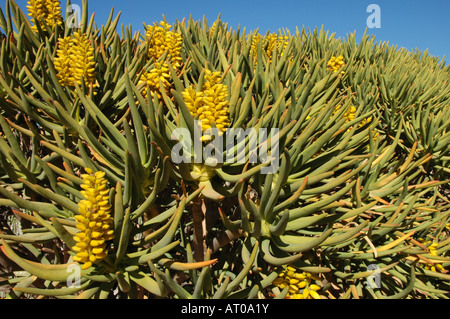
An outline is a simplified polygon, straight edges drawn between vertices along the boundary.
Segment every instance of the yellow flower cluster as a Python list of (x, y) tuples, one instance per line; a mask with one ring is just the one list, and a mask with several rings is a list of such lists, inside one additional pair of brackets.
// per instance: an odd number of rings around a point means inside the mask
[[(327, 64), (329, 70), (335, 72), (336, 72), (345, 65), (344, 57), (341, 55), (336, 58), (335, 56), (332, 57)], [(341, 73), (343, 73), (342, 71)]]
[(272, 62), (274, 49), (276, 48), (276, 52), (278, 53), (278, 57), (281, 57), (283, 55), (284, 51), (288, 44), (289, 38), (287, 35), (281, 36), (273, 33), (264, 37), (257, 33), (252, 39), (251, 46), (251, 52), (253, 56), (256, 65), (257, 55), (257, 47), (259, 42), (262, 42), (262, 48), (266, 53), (270, 62), (271, 60)]
[[(431, 241), (426, 241), (422, 238), (418, 239), (426, 245), (430, 245), (427, 247), (431, 256), (438, 256), (437, 251), (438, 242), (437, 244), (436, 242), (432, 243)], [(430, 270), (436, 272), (438, 271), (444, 273), (446, 272), (445, 268), (443, 267), (441, 263), (425, 263), (424, 266), (425, 269)]]
[(299, 272), (293, 267), (289, 266), (280, 273), (278, 277), (273, 282), (273, 284), (281, 289), (288, 287), (288, 293), (285, 299), (322, 299), (318, 292), (322, 288), (314, 282), (320, 280), (320, 278), (313, 274), (306, 272)]
[(82, 269), (88, 269), (96, 262), (103, 259), (107, 256), (106, 245), (106, 241), (114, 239), (113, 220), (110, 214), (112, 207), (109, 203), (109, 189), (107, 186), (107, 181), (104, 177), (106, 172), (96, 172), (95, 175), (91, 169), (86, 168), (86, 174), (82, 174), (83, 181), (81, 193), (85, 199), (81, 200), (78, 205), (80, 214), (75, 216), (77, 227), (80, 231), (74, 237), (76, 244), (72, 249), (77, 253), (73, 259), (78, 262), (83, 263)]
[(252, 37), (251, 48), (251, 53), (252, 51), (254, 56), (256, 55), (257, 47), (258, 43), (262, 41), (263, 41), (263, 36), (259, 33)]
[[(191, 114), (195, 119), (196, 115), (202, 122), (202, 133), (212, 128), (213, 122), (220, 133), (224, 133), (230, 124), (228, 109), (228, 93), (227, 86), (221, 83), (222, 81), (220, 72), (212, 72), (209, 70), (205, 70), (205, 77), (203, 86), (201, 91), (197, 92), (194, 86), (187, 88), (182, 94), (185, 102)], [(204, 140), (208, 140), (209, 136), (204, 136)]]
[[(162, 21), (159, 23), (154, 22), (153, 26), (148, 26), (146, 32), (146, 36), (149, 42), (148, 57), (154, 59), (154, 64), (152, 69), (143, 73), (140, 78), (138, 84), (146, 83), (146, 85), (142, 92), (143, 96), (147, 99), (149, 89), (152, 98), (156, 97), (161, 98), (161, 92), (160, 79), (164, 89), (167, 93), (170, 86), (170, 77), (169, 63), (176, 69), (180, 68), (182, 64), (181, 50), (182, 46), (182, 37), (180, 33), (170, 31), (171, 27), (168, 23)], [(159, 60), (167, 53), (167, 55), (163, 62)]]
[[(372, 117), (371, 117), (363, 119), (359, 124), (359, 127), (362, 127), (368, 123), (370, 123), (372, 121)], [(378, 135), (379, 135), (377, 131), (373, 130), (372, 131), (372, 138), (375, 143)]]
[(147, 99), (148, 89), (153, 99), (156, 93), (159, 100), (161, 97), (161, 93), (160, 80), (161, 80), (163, 87), (166, 93), (171, 84), (169, 83), (170, 77), (170, 71), (167, 62), (161, 63), (156, 62), (151, 70), (142, 74), (138, 83), (138, 84), (147, 83), (142, 92), (142, 95)]
[(29, 0), (27, 7), (31, 21), (34, 25), (30, 26), (34, 31), (38, 31), (36, 26), (42, 19), (50, 28), (54, 28), (57, 25), (61, 25), (63, 22), (63, 18), (61, 13), (60, 0)]
[[(355, 115), (357, 110), (356, 109), (354, 106), (350, 106), (346, 112), (345, 112), (343, 116), (346, 120), (345, 124), (346, 123), (349, 122), (355, 119)], [(341, 106), (342, 105), (337, 105), (337, 106), (334, 111), (332, 116), (333, 116), (340, 110)]]
[[(343, 116), (346, 119), (345, 123), (347, 123), (355, 119), (356, 111), (357, 111), (355, 107), (354, 106), (350, 106)], [(372, 122), (372, 118), (370, 117), (362, 120), (358, 125), (360, 127), (362, 127), (368, 123)], [(378, 134), (379, 133), (374, 130), (372, 130), (373, 134), (373, 141), (376, 141)], [(339, 104), (335, 109), (333, 113), (333, 116), (339, 111), (341, 106)], [(349, 127), (348, 132), (350, 129)]]
[(265, 40), (266, 44), (265, 45), (267, 54), (269, 58), (269, 61), (272, 61), (274, 48), (275, 49), (276, 47), (276, 51), (280, 57), (284, 52), (284, 51), (288, 44), (289, 37), (285, 35), (286, 36), (280, 36), (276, 34), (272, 33), (272, 34), (268, 35)]
[(149, 44), (148, 57), (153, 58), (155, 62), (159, 59), (168, 51), (167, 61), (172, 63), (173, 67), (177, 68), (181, 67), (182, 63), (181, 51), (182, 45), (182, 34), (171, 31), (170, 32), (171, 26), (167, 23), (162, 20), (159, 24), (155, 22), (153, 26), (148, 26), (146, 32), (146, 36), (149, 40)]
[(96, 84), (96, 65), (94, 53), (94, 50), (87, 35), (79, 32), (74, 32), (72, 37), (70, 36), (58, 39), (58, 44), (57, 55), (54, 60), (54, 64), (55, 68), (58, 72), (57, 76), (62, 86), (75, 87), (75, 83), (81, 86), (83, 78), (85, 84), (92, 84), (95, 88)]
[[(217, 24), (218, 26), (218, 21), (215, 21), (212, 25), (210, 29), (209, 35), (210, 39), (214, 34)], [(221, 27), (219, 23), (219, 32), (221, 29)]]

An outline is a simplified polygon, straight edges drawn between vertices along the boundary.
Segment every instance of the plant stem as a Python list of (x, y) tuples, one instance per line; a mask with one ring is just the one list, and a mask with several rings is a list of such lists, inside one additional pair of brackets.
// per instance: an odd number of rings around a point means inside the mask
[(206, 219), (207, 205), (204, 197), (202, 196), (192, 203), (193, 226), (193, 252), (194, 260), (198, 262), (204, 260), (204, 256), (207, 248), (206, 245), (207, 230), (206, 227)]

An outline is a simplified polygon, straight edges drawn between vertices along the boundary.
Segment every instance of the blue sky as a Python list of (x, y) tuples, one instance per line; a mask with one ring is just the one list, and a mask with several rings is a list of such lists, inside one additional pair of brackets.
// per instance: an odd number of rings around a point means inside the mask
[[(396, 45), (410, 49), (428, 50), (430, 54), (441, 58), (446, 54), (447, 65), (450, 60), (450, 0), (444, 0), (334, 0), (284, 0), (274, 1), (236, 0), (214, 1), (198, 0), (186, 1), (174, 0), (170, 1), (118, 0), (89, 0), (89, 13), (95, 12), (95, 20), (98, 26), (104, 24), (112, 8), (117, 12), (122, 11), (120, 23), (127, 25), (131, 24), (134, 30), (142, 29), (142, 22), (150, 24), (161, 20), (163, 13), (170, 24), (191, 15), (196, 22), (205, 16), (211, 24), (221, 13), (221, 20), (236, 29), (239, 25), (249, 31), (259, 28), (262, 34), (269, 30), (275, 32), (283, 27), (294, 33), (297, 26), (300, 30), (302, 26), (313, 29), (322, 26), (331, 33), (336, 33), (336, 37), (345, 37), (348, 33), (356, 31), (357, 40), (360, 38), (367, 26), (367, 19), (373, 12), (367, 12), (367, 7), (371, 4), (377, 4), (381, 11), (381, 28), (368, 28), (368, 33), (376, 35), (376, 41), (387, 41), (392, 45)], [(26, 0), (15, 0), (26, 11)], [(81, 5), (81, 0), (72, 0), (73, 4)], [(61, 0), (64, 5), (67, 1)]]

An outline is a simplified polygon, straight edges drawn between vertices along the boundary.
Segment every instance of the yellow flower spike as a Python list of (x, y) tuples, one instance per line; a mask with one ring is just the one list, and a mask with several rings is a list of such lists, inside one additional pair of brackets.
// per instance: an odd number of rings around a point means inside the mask
[(322, 288), (318, 284), (310, 284), (311, 280), (321, 280), (316, 274), (306, 272), (298, 273), (296, 269), (292, 267), (288, 266), (285, 270), (280, 273), (277, 278), (273, 281), (273, 285), (277, 286), (278, 288), (283, 289), (286, 287), (289, 287), (288, 293), (286, 296), (287, 299), (321, 299), (321, 296), (316, 292)]
[(154, 23), (153, 26), (148, 26), (145, 34), (149, 41), (148, 57), (153, 58), (155, 62), (159, 59), (168, 51), (168, 62), (172, 64), (176, 68), (180, 68), (182, 64), (181, 50), (182, 46), (182, 35), (179, 33), (170, 30), (171, 26), (162, 20), (160, 23)]
[[(224, 133), (230, 124), (228, 109), (228, 93), (227, 86), (222, 84), (221, 73), (219, 72), (212, 72), (209, 70), (205, 70), (204, 83), (201, 92), (196, 92), (195, 88), (192, 86), (186, 89), (182, 94), (185, 103), (191, 114), (194, 118), (198, 114), (198, 119), (202, 121), (202, 132), (204, 132), (211, 128), (213, 124), (216, 126), (220, 134)], [(210, 136), (203, 136), (204, 140), (209, 140)]]
[[(215, 21), (212, 25), (210, 29), (209, 35), (210, 39), (214, 34), (217, 24), (218, 21)], [(221, 28), (220, 24), (218, 30), (219, 33), (221, 29)]]
[[(91, 194), (97, 194), (100, 186), (106, 185), (105, 173), (101, 172), (93, 173), (91, 169), (86, 169), (87, 174), (82, 174), (83, 182), (81, 188), (86, 190), (81, 192), (85, 199), (81, 200), (79, 204), (79, 211), (80, 215), (76, 215), (75, 219), (77, 223), (76, 227), (81, 231), (73, 237), (77, 243), (72, 249), (78, 253), (74, 256), (74, 260), (83, 264), (82, 269), (88, 269), (95, 263), (103, 259), (107, 256), (106, 249), (106, 241), (114, 238), (114, 232), (112, 229), (114, 219), (110, 216), (109, 211), (111, 206), (104, 196), (91, 196)], [(106, 187), (101, 187), (102, 190), (109, 191)]]
[[(427, 246), (430, 255), (434, 256), (438, 256), (436, 248), (438, 247), (439, 243), (428, 241), (430, 240), (426, 240), (423, 238), (419, 238), (419, 241)], [(446, 273), (446, 271), (442, 264), (438, 263), (424, 263), (420, 264), (426, 269), (429, 270), (436, 272)]]
[[(354, 106), (350, 106), (346, 112), (345, 112), (343, 116), (346, 120), (345, 124), (346, 123), (352, 121), (354, 118), (355, 120), (355, 115), (357, 110), (356, 109)], [(341, 107), (341, 105), (337, 105), (332, 115), (334, 116), (340, 109)]]
[(271, 34), (266, 37), (266, 52), (270, 61), (272, 61), (272, 58), (273, 50), (277, 45), (278, 40), (278, 36), (275, 34)]
[(250, 52), (253, 56), (254, 60), (254, 64), (256, 65), (257, 59), (257, 47), (259, 42), (261, 42), (263, 51), (264, 50), (268, 57), (269, 62), (271, 62), (273, 58), (273, 52), (276, 47), (277, 56), (280, 57), (284, 54), (285, 49), (288, 44), (289, 39), (288, 35), (280, 36), (274, 33), (273, 33), (264, 37), (260, 34), (256, 34), (252, 39)]
[(251, 51), (253, 52), (254, 56), (256, 56), (257, 46), (260, 41), (262, 41), (263, 37), (261, 34), (256, 34), (256, 35), (252, 37), (251, 46)]
[(32, 26), (31, 25), (32, 30), (36, 31), (38, 30), (36, 24), (43, 20), (49, 27), (53, 29), (57, 25), (62, 25), (63, 21), (60, 4), (60, 0), (29, 0), (27, 4), (28, 14), (31, 18)]
[[(346, 64), (342, 55), (341, 55), (336, 58), (335, 56), (332, 57), (327, 64), (329, 70), (335, 72), (336, 72)], [(341, 73), (343, 73), (342, 71)]]
[(95, 88), (97, 86), (96, 81), (96, 71), (95, 73), (96, 63), (94, 60), (94, 50), (87, 35), (78, 32), (74, 32), (73, 36), (58, 39), (58, 46), (57, 55), (54, 59), (54, 65), (57, 72), (57, 76), (61, 85), (74, 88), (75, 84), (82, 85), (81, 81), (83, 78), (86, 85), (91, 85)]

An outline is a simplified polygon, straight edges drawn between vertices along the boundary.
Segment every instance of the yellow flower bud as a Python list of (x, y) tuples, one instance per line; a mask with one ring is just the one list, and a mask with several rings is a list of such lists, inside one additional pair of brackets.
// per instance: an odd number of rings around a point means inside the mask
[(296, 273), (294, 276), (296, 279), (303, 280), (306, 278), (306, 275), (302, 273), (300, 274), (301, 273)]
[(321, 287), (315, 284), (312, 284), (308, 287), (311, 289), (316, 291), (321, 289)]
[(321, 299), (320, 295), (315, 291), (314, 290), (310, 290), (309, 293), (313, 299)]
[(307, 284), (307, 282), (306, 281), (302, 281), (300, 282), (296, 285), (300, 288), (305, 288)]
[(299, 287), (295, 285), (289, 285), (289, 293), (295, 293), (299, 291)]
[[(294, 285), (299, 283), (301, 281), (297, 279), (291, 279), (290, 278), (289, 283)], [(288, 277), (292, 277), (294, 276), (290, 276)]]
[(103, 252), (103, 248), (93, 248), (92, 251), (93, 253), (97, 255), (97, 254), (101, 254)]
[(85, 270), (91, 267), (92, 266), (92, 262), (88, 261), (86, 262), (82, 265), (81, 269)]
[(309, 295), (310, 291), (309, 292), (308, 288), (305, 288), (303, 292), (303, 299), (307, 299)]

